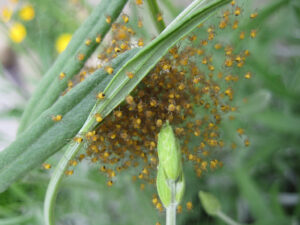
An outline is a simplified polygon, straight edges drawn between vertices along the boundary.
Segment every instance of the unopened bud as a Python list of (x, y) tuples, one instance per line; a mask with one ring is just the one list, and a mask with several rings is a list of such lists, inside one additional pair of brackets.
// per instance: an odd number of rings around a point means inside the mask
[(206, 192), (200, 191), (199, 193), (199, 197), (203, 207), (207, 214), (213, 216), (217, 215), (220, 210), (221, 210), (221, 206), (219, 201), (218, 200), (215, 196), (211, 194)]
[(179, 143), (175, 136), (171, 126), (167, 122), (162, 128), (158, 136), (158, 150), (159, 164), (156, 184), (159, 196), (166, 209), (171, 203), (177, 205), (181, 200), (183, 196), (185, 187), (184, 175), (183, 175), (181, 159), (181, 152)]
[(157, 145), (159, 161), (160, 166), (163, 167), (167, 179), (171, 179), (175, 181), (176, 181), (181, 174), (182, 172), (181, 153), (179, 144), (176, 138), (172, 128), (167, 122), (162, 128), (158, 136), (158, 143)]

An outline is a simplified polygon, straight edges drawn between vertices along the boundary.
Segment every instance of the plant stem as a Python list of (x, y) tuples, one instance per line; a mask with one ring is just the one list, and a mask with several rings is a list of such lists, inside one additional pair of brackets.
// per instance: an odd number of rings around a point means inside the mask
[(161, 12), (160, 13), (159, 8), (156, 0), (148, 0), (146, 1), (150, 10), (152, 19), (156, 27), (156, 28), (160, 34), (163, 30), (164, 30), (166, 26), (164, 21), (161, 17), (161, 20), (158, 20), (158, 17)]
[[(44, 214), (45, 224), (48, 225), (53, 225), (55, 224), (54, 215), (54, 208), (58, 190), (62, 181), (64, 173), (68, 167), (69, 163), (70, 160), (75, 157), (75, 156), (81, 148), (83, 146), (83, 142), (79, 143), (72, 141), (71, 142), (71, 143), (67, 145), (67, 147), (64, 155), (61, 159), (56, 167), (48, 186), (44, 203)], [(91, 117), (89, 117), (81, 129), (78, 133), (83, 134), (94, 127), (96, 123), (95, 124), (95, 119)]]
[(176, 211), (177, 205), (175, 197), (176, 195), (176, 185), (175, 181), (169, 181), (169, 186), (171, 189), (172, 196), (171, 201), (171, 203), (169, 205), (166, 209), (166, 225), (176, 225)]
[(218, 217), (222, 220), (229, 225), (241, 225), (229, 217), (221, 211), (220, 210), (217, 214)]
[(176, 209), (177, 205), (172, 203), (172, 204), (169, 205), (166, 209), (166, 225), (176, 225)]

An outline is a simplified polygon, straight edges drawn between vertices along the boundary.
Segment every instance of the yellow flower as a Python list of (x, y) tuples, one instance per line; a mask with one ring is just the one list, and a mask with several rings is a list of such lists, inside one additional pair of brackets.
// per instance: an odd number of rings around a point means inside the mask
[(13, 42), (17, 43), (21, 43), (24, 39), (26, 37), (27, 31), (26, 33), (26, 28), (20, 23), (14, 23), (10, 28), (9, 32), (9, 36)]
[(69, 43), (71, 39), (72, 35), (67, 33), (65, 33), (61, 35), (57, 38), (56, 43), (56, 49), (58, 53), (59, 53), (63, 52)]
[(25, 21), (29, 21), (33, 19), (35, 16), (35, 12), (34, 8), (30, 5), (26, 5), (19, 11), (19, 15), (21, 19)]
[(8, 22), (11, 18), (13, 12), (12, 9), (8, 8), (9, 7), (4, 7), (1, 11), (1, 12), (0, 16), (3, 21), (4, 22)]

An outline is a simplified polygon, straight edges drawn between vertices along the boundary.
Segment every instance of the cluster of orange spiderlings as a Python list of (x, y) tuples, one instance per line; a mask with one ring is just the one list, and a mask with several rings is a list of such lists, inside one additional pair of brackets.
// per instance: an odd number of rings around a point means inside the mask
[[(98, 54), (99, 64), (95, 67), (86, 67), (72, 80), (68, 80), (68, 87), (63, 93), (63, 95), (72, 89), (77, 83), (81, 82), (90, 74), (94, 72), (97, 68), (101, 68), (105, 65), (105, 71), (109, 74), (113, 74), (114, 70), (110, 65), (106, 65), (112, 59), (116, 57), (120, 54), (134, 47), (142, 47), (144, 44), (143, 39), (139, 39), (136, 44), (132, 44), (131, 38), (135, 33), (133, 29), (125, 25), (129, 22), (129, 17), (125, 14), (123, 14), (122, 17), (123, 24), (119, 23), (112, 23), (112, 33), (113, 37), (111, 42), (107, 46), (102, 49), (102, 53)], [(99, 34), (94, 41), (99, 44), (103, 40)], [(65, 78), (66, 74), (62, 72), (58, 75), (61, 80)], [(77, 57), (79, 61), (83, 60), (84, 55), (80, 54)], [(91, 39), (87, 39), (85, 42), (86, 45), (90, 45), (92, 41)], [(111, 18), (107, 15), (106, 20), (107, 23), (111, 23)]]
[[(218, 33), (223, 30), (238, 30), (239, 25), (237, 19), (243, 11), (232, 1), (232, 8), (224, 11), (218, 23), (212, 26), (206, 26), (201, 24), (193, 34), (185, 38), (165, 56), (159, 62), (139, 85), (113, 113), (103, 120), (99, 114), (99, 122), (103, 121), (98, 128), (85, 134), (84, 140), (87, 144), (86, 153), (79, 155), (76, 160), (70, 161), (70, 166), (76, 166), (77, 162), (86, 158), (92, 163), (100, 163), (99, 170), (107, 175), (108, 179), (107, 186), (113, 185), (116, 174), (130, 167), (136, 167), (138, 171), (137, 176), (133, 176), (133, 180), (143, 180), (153, 184), (155, 181), (152, 171), (156, 171), (158, 161), (156, 150), (156, 138), (161, 126), (168, 120), (172, 125), (181, 142), (184, 159), (192, 162), (197, 176), (200, 177), (204, 171), (222, 166), (222, 162), (217, 159), (212, 158), (212, 152), (223, 148), (226, 144), (222, 137), (222, 133), (219, 126), (225, 114), (238, 109), (231, 105), (234, 97), (234, 83), (242, 78), (251, 79), (251, 72), (242, 70), (250, 53), (246, 48), (238, 51), (231, 45), (218, 41)], [(135, 31), (127, 25), (129, 18), (126, 14), (122, 16), (123, 23), (117, 24), (112, 24), (112, 34), (111, 41), (98, 56), (100, 63), (110, 75), (115, 69), (106, 64), (119, 54), (134, 47), (141, 47), (145, 44), (142, 39), (133, 40)], [(236, 34), (241, 40), (245, 39), (246, 32), (242, 31)], [(81, 82), (88, 73), (84, 70), (79, 76)], [(256, 37), (256, 30), (252, 30), (248, 35), (252, 38)], [(238, 128), (237, 133), (244, 137), (244, 129)], [(97, 98), (104, 99), (106, 93), (98, 93)], [(206, 38), (199, 40), (198, 32), (202, 32)], [(162, 205), (157, 201), (156, 207), (162, 211)], [(256, 17), (257, 13), (249, 15), (252, 20)], [(245, 145), (249, 146), (249, 140), (245, 138)], [(73, 170), (67, 170), (68, 175), (73, 174)], [(58, 114), (54, 119), (59, 122)], [(142, 182), (141, 189), (146, 186)], [(134, 75), (128, 72), (128, 76)], [(232, 144), (233, 149), (236, 144)]]
[[(108, 62), (113, 58), (114, 58), (120, 53), (124, 52), (132, 48), (131, 38), (135, 33), (133, 29), (126, 25), (129, 20), (128, 16), (124, 14), (123, 16), (122, 14), (123, 24), (119, 23), (116, 23), (112, 24), (112, 40), (109, 44), (108, 46), (104, 47), (101, 54), (98, 55), (98, 58), (100, 61), (99, 67)], [(104, 69), (109, 73), (114, 71), (110, 71), (111, 67), (108, 66)], [(140, 38), (139, 42), (139, 46), (142, 47), (144, 42)]]

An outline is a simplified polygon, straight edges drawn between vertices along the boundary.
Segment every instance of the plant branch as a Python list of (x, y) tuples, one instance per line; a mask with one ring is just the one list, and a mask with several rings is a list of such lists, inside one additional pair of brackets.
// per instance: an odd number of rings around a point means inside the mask
[(73, 158), (79, 150), (82, 145), (82, 143), (78, 143), (74, 142), (75, 143), (70, 143), (72, 151), (69, 151), (69, 150), (68, 146), (64, 155), (61, 159), (56, 167), (49, 184), (47, 190), (45, 199), (44, 204), (44, 214), (45, 224), (48, 225), (53, 225), (55, 224), (54, 215), (54, 208), (58, 190), (62, 181), (64, 173), (68, 167), (69, 159)]

